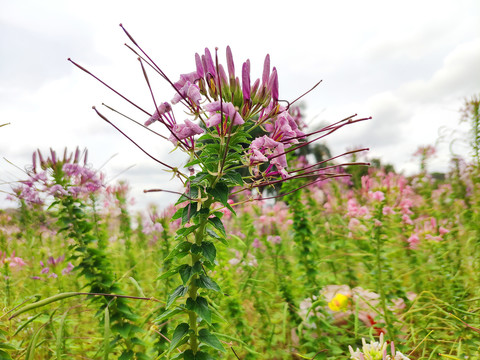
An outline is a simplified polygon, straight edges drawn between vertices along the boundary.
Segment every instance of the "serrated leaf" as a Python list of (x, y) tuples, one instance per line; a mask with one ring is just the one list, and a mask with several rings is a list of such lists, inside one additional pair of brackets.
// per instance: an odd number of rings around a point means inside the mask
[(197, 141), (212, 140), (217, 139), (219, 139), (215, 137), (208, 133), (205, 134), (200, 137), (199, 137)]
[(242, 186), (243, 184), (243, 179), (241, 173), (236, 171), (230, 171), (223, 175), (222, 179), (223, 179), (227, 182), (233, 185), (237, 185)]
[[(207, 184), (209, 183), (208, 178), (212, 176), (208, 173), (202, 172), (200, 172), (196, 174), (196, 176), (190, 178), (190, 183), (193, 184)], [(196, 190), (196, 192), (190, 197), (196, 197), (198, 194), (198, 190)]]
[(219, 236), (216, 232), (211, 229), (207, 229), (206, 231), (208, 235), (216, 239), (222, 243), (226, 246), (228, 246), (228, 241), (223, 237)]
[(177, 238), (182, 237), (184, 237), (193, 232), (200, 226), (198, 225), (194, 225), (187, 227), (183, 227), (178, 230), (177, 229), (176, 236)]
[(193, 275), (193, 271), (191, 266), (187, 264), (182, 264), (178, 269), (178, 273), (179, 273), (183, 283), (183, 285), (186, 285), (192, 276)]
[(200, 351), (196, 353), (195, 360), (212, 360), (214, 359), (210, 354), (203, 352)]
[(177, 307), (174, 309), (168, 310), (163, 313), (158, 317), (155, 320), (156, 323), (160, 323), (163, 322), (173, 316), (184, 311), (184, 309), (179, 307)]
[(174, 220), (181, 218), (181, 216), (183, 212), (183, 208), (179, 208), (172, 217), (171, 219)]
[(187, 168), (195, 165), (201, 163), (201, 160), (198, 158), (196, 158), (186, 164), (185, 165), (184, 167)]
[(187, 241), (183, 241), (176, 246), (164, 260), (165, 261), (169, 260), (173, 258), (181, 258), (186, 255), (190, 250), (192, 244), (191, 243)]
[(229, 189), (227, 185), (221, 182), (220, 182), (213, 188), (211, 188), (207, 189), (207, 193), (208, 193), (213, 196), (215, 200), (219, 201), (224, 205), (226, 205), (228, 200), (229, 194)]
[(199, 331), (198, 336), (200, 341), (205, 344), (217, 350), (224, 352), (226, 352), (225, 348), (223, 346), (216, 336), (212, 334), (206, 329), (204, 328)]
[(183, 354), (183, 359), (186, 360), (196, 360), (196, 356), (195, 355), (191, 349), (186, 350)]
[(157, 280), (160, 280), (168, 278), (178, 273), (178, 267), (175, 267), (165, 272), (159, 276), (158, 275)]
[(199, 188), (196, 186), (191, 185), (188, 191), (188, 192), (182, 194), (175, 204), (176, 205), (180, 204), (193, 198), (196, 198), (198, 195)]
[(214, 218), (209, 218), (209, 220), (208, 221), (217, 229), (225, 236), (226, 234), (226, 232), (222, 222), (219, 217), (212, 217)]
[(167, 301), (166, 308), (169, 308), (172, 303), (179, 297), (183, 296), (187, 293), (188, 287), (186, 287), (182, 285), (181, 285), (177, 287), (172, 294), (170, 294)]
[(202, 273), (201, 272), (203, 271), (202, 267), (202, 263), (199, 261), (198, 261), (193, 265), (192, 270), (194, 274)]
[(192, 254), (198, 254), (202, 252), (202, 248), (201, 246), (194, 243), (194, 245), (193, 243), (190, 250)]
[(183, 208), (182, 217), (182, 225), (186, 224), (197, 212), (197, 205), (192, 203), (189, 203), (188, 205)]
[(134, 358), (134, 354), (132, 350), (123, 350), (121, 356), (117, 359), (120, 360), (130, 360)]
[(205, 298), (198, 296), (196, 300), (194, 305), (193, 310), (199, 316), (203, 319), (208, 323), (210, 324), (211, 322), (211, 311), (208, 304), (207, 300)]
[(206, 231), (208, 235), (216, 239), (219, 239), (220, 237), (216, 232), (211, 229), (207, 229)]
[(196, 284), (198, 287), (213, 290), (218, 292), (219, 290), (220, 292), (220, 288), (217, 283), (212, 280), (211, 278), (206, 275), (200, 273), (199, 278), (196, 279)]
[(202, 253), (205, 258), (209, 261), (213, 263), (215, 261), (216, 255), (216, 249), (213, 243), (209, 242), (202, 242)]
[(180, 323), (176, 328), (173, 334), (170, 345), (169, 352), (168, 350), (169, 353), (176, 348), (183, 338), (188, 332), (190, 326), (186, 323)]

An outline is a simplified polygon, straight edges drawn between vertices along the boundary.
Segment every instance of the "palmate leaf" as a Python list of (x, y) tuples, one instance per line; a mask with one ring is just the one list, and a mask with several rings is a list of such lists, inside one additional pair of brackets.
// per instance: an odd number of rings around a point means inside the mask
[(212, 334), (206, 329), (204, 328), (199, 331), (198, 336), (200, 341), (205, 344), (217, 350), (224, 352), (226, 352), (225, 348), (223, 346), (216, 336)]

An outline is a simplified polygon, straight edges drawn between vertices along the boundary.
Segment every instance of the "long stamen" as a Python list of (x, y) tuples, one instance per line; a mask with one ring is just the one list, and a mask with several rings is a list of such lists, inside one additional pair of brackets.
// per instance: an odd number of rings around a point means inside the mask
[(149, 116), (151, 116), (151, 114), (130, 100), (123, 95), (121, 93), (114, 89), (99, 78), (86, 69), (75, 62), (69, 58), (67, 60), (94, 78), (112, 91), (137, 108)]
[[(145, 79), (151, 95), (155, 108), (156, 109), (158, 109), (158, 107), (149, 81), (148, 76), (142, 62), (141, 58), (139, 57), (138, 59), (140, 63), (144, 77)], [(188, 148), (188, 144), (185, 145), (178, 137), (175, 133), (171, 128), (172, 127), (166, 126), (167, 128), (170, 132), (175, 138), (179, 143)], [(166, 125), (165, 122), (163, 120), (164, 125)]]
[(97, 114), (101, 118), (112, 126), (136, 146), (149, 157), (155, 161), (179, 174), (180, 174), (186, 178), (188, 177), (184, 174), (178, 171), (178, 169), (171, 166), (157, 159), (150, 154), (146, 151), (132, 139), (121, 130), (103, 115), (93, 106), (92, 108)]
[[(320, 129), (307, 134), (294, 137), (287, 138), (282, 140), (282, 142), (290, 142), (291, 140), (300, 139), (319, 133), (331, 130), (333, 128), (339, 124), (342, 123), (346, 122), (354, 118), (358, 114), (355, 114), (348, 117), (338, 121), (336, 123), (330, 124)], [(364, 119), (357, 119), (359, 120), (372, 119), (370, 118), (366, 118)]]
[(337, 175), (333, 175), (326, 178), (318, 179), (315, 180), (309, 183), (303, 185), (293, 190), (286, 193), (280, 194), (276, 196), (268, 197), (261, 197), (253, 199), (251, 200), (253, 201), (257, 200), (259, 201), (278, 198), (291, 194), (304, 188), (314, 184), (315, 183), (326, 180), (330, 178), (339, 177), (351, 177), (351, 175), (349, 174), (339, 174)]
[(296, 147), (290, 149), (282, 153), (277, 154), (269, 158), (269, 160), (270, 160), (277, 157), (282, 156), (286, 154), (296, 150), (329, 135), (334, 132), (347, 125), (362, 121), (369, 120), (372, 118), (370, 117), (368, 118), (364, 118), (356, 120), (350, 120), (347, 122), (339, 125), (335, 127), (331, 130), (325, 134), (307, 142), (303, 143)]
[(182, 193), (174, 191), (162, 189), (147, 189), (142, 191), (145, 193), (156, 192), (163, 192), (170, 193), (183, 196), (189, 200), (193, 200), (192, 198), (188, 196), (184, 193)]
[(140, 126), (144, 128), (158, 136), (162, 137), (164, 139), (168, 140), (168, 138), (161, 134), (155, 131), (139, 122), (135, 120), (116, 110), (109, 106), (104, 103), (101, 104), (106, 107), (110, 110), (117, 113), (122, 116)]
[[(121, 23), (120, 25), (119, 25), (129, 38), (132, 42), (147, 58), (158, 70), (162, 76), (187, 103), (188, 103), (188, 101), (186, 97), (180, 93), (178, 89), (177, 89), (172, 81), (166, 75), (161, 69), (149, 56), (138, 44), (123, 26)], [(194, 108), (192, 106), (188, 105), (188, 106), (192, 112), (194, 112)]]
[[(360, 149), (349, 151), (344, 153), (325, 160), (319, 162), (315, 164), (305, 167), (294, 170), (289, 171), (289, 173), (296, 172), (308, 169), (319, 165), (347, 155), (363, 151), (369, 151), (369, 148), (362, 148), (364, 149)], [(345, 164), (347, 165), (351, 165), (356, 164), (358, 163), (353, 163), (349, 164)], [(325, 167), (321, 169), (325, 169), (328, 167)], [(338, 165), (332, 165), (335, 166), (340, 166)], [(360, 165), (364, 165), (363, 163)]]
[(300, 99), (305, 96), (316, 88), (323, 80), (320, 80), (309, 90), (301, 95), (297, 98), (288, 104), (286, 111), (287, 110), (288, 112), (288, 110), (294, 103)]

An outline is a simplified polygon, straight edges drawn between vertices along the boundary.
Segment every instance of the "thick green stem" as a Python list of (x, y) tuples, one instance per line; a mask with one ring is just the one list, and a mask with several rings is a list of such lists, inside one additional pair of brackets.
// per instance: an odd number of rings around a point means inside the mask
[[(189, 326), (191, 331), (189, 340), (190, 348), (195, 355), (198, 350), (198, 325), (197, 327), (198, 319), (197, 315), (193, 310), (189, 312)], [(206, 227), (208, 220), (208, 214), (200, 217), (199, 226), (195, 233), (195, 244), (200, 247), (205, 237), (205, 233)], [(195, 274), (190, 280), (188, 288), (189, 288), (188, 293), (190, 298), (195, 301), (197, 298), (197, 292), (199, 288), (196, 284), (197, 274)], [(192, 253), (191, 256), (191, 266), (193, 267), (195, 263), (200, 260), (200, 255)], [(204, 209), (209, 209), (213, 201), (210, 196), (201, 208)]]

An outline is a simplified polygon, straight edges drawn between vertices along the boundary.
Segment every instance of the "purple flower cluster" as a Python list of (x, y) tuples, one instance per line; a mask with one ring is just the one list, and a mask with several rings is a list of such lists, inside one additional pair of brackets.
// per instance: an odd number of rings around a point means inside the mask
[[(72, 196), (76, 198), (87, 197), (91, 194), (95, 193), (103, 187), (103, 175), (87, 167), (86, 163), (87, 155), (86, 150), (83, 155), (83, 163), (80, 163), (81, 157), (78, 147), (75, 153), (68, 154), (66, 149), (62, 160), (56, 154), (52, 149), (46, 161), (39, 150), (33, 153), (33, 167), (27, 171), (28, 179), (21, 181), (21, 185), (13, 188), (16, 198), (23, 200), (28, 204), (44, 204), (46, 197), (51, 196), (55, 197)], [(37, 155), (40, 163), (40, 169), (37, 169)], [(9, 199), (15, 199), (11, 195)]]
[(74, 265), (70, 262), (68, 262), (67, 266), (63, 268), (60, 272), (57, 270), (61, 263), (63, 263), (65, 259), (65, 254), (55, 259), (54, 257), (50, 256), (46, 262), (40, 261), (40, 264), (42, 268), (40, 272), (41, 275), (32, 277), (32, 279), (37, 280), (44, 280), (48, 278), (58, 278), (58, 273), (64, 276), (70, 274), (73, 269), (74, 269)]
[(235, 67), (230, 47), (227, 47), (226, 55), (228, 75), (223, 66), (214, 60), (209, 49), (205, 49), (205, 54), (201, 56), (197, 53), (195, 57), (196, 71), (186, 74), (182, 74), (177, 82), (173, 84), (176, 92), (171, 102), (175, 104), (181, 102), (188, 107), (192, 115), (201, 120), (199, 125), (186, 119), (183, 124), (176, 124), (171, 105), (167, 102), (161, 103), (150, 118), (146, 121), (145, 126), (157, 121), (165, 125), (171, 133), (169, 140), (176, 145), (180, 143), (185, 149), (194, 150), (194, 136), (205, 132), (201, 125), (206, 129), (214, 128), (220, 136), (224, 136), (232, 132), (233, 127), (244, 125), (246, 121), (253, 121), (253, 126), (262, 126), (268, 134), (256, 138), (251, 144), (246, 156), (246, 161), (256, 176), (260, 175), (259, 165), (269, 163), (263, 174), (264, 177), (280, 176), (284, 179), (288, 177), (285, 148), (297, 143), (306, 136), (298, 127), (299, 113), (295, 113), (296, 119), (289, 113), (288, 108), (278, 105), (278, 78), (276, 69), (270, 70), (270, 55), (265, 56), (262, 79), (257, 79), (252, 85), (250, 81), (250, 60), (244, 61), (242, 68), (241, 81), (235, 74)]

